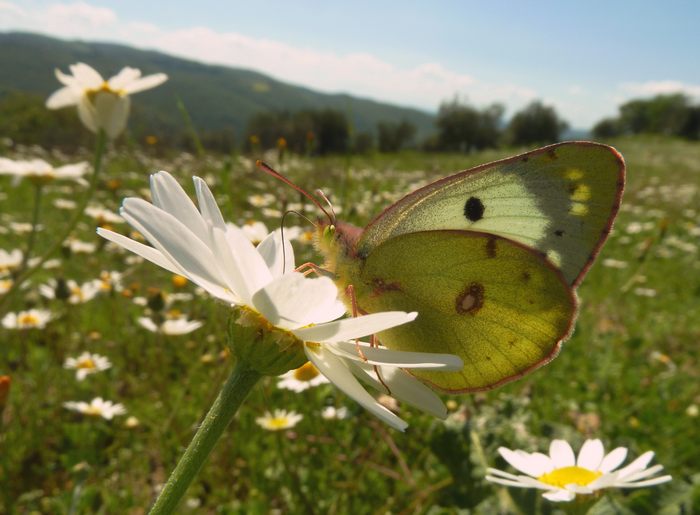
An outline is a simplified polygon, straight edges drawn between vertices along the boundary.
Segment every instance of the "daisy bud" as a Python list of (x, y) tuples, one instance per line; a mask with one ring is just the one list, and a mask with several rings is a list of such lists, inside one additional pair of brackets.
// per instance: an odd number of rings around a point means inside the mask
[(266, 319), (256, 312), (242, 305), (235, 308), (229, 326), (229, 348), (236, 359), (247, 363), (260, 374), (274, 376), (280, 375), (303, 365), (307, 360), (304, 350), (304, 343), (290, 332), (271, 325)]

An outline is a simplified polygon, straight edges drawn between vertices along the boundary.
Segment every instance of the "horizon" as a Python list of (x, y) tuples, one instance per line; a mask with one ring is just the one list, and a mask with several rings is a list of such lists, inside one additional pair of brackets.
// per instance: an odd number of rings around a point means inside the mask
[[(437, 9), (411, 3), (399, 13), (386, 5), (362, 4), (351, 12), (341, 5), (322, 5), (310, 0), (291, 6), (274, 2), (220, 6), (211, 0), (202, 0), (195, 11), (185, 2), (170, 2), (167, 20), (155, 5), (143, 5), (132, 0), (60, 3), (30, 0), (24, 2), (0, 1), (0, 30), (7, 32), (31, 32), (62, 39), (121, 44), (209, 64), (254, 70), (285, 82), (326, 93), (341, 93), (436, 113), (440, 103), (458, 97), (481, 108), (497, 101), (505, 105), (507, 118), (536, 98), (554, 107), (573, 130), (589, 130), (597, 121), (617, 114), (617, 107), (628, 100), (679, 91), (695, 99), (700, 98), (700, 69), (688, 65), (700, 38), (693, 28), (700, 6), (689, 2), (676, 2), (683, 10), (653, 5), (637, 6), (630, 1), (603, 8), (564, 6), (541, 2), (532, 10), (511, 1), (502, 2), (499, 7), (441, 1)], [(617, 13), (631, 11), (637, 14), (633, 25), (617, 24)], [(499, 44), (482, 44), (495, 34), (489, 30), (500, 23)], [(467, 30), (459, 30), (463, 19), (473, 20)], [(481, 43), (479, 51), (461, 52), (460, 48), (472, 48)], [(500, 15), (510, 6), (511, 17)], [(376, 17), (361, 16), (372, 11)], [(605, 19), (595, 15), (605, 11)], [(393, 16), (393, 24), (383, 23)]]

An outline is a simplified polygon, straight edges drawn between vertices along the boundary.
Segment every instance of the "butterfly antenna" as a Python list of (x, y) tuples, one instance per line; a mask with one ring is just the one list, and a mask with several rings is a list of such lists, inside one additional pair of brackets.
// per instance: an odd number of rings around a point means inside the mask
[(330, 202), (328, 198), (322, 190), (318, 189), (317, 188), (314, 193), (323, 199), (326, 203), (330, 212), (332, 217), (331, 222), (333, 224), (335, 224), (337, 219), (335, 211), (334, 211), (332, 203)]
[(313, 204), (321, 210), (325, 216), (329, 219), (330, 223), (334, 223), (335, 219), (321, 204), (318, 200), (306, 191), (275, 170), (262, 160), (256, 160), (256, 166), (265, 172), (296, 190), (307, 198), (312, 201)]

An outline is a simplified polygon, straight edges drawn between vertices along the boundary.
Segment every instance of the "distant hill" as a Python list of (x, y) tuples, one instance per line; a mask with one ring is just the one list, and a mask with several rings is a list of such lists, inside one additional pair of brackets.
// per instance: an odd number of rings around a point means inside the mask
[(424, 111), (382, 103), (345, 94), (327, 94), (285, 83), (251, 70), (203, 64), (153, 51), (142, 50), (122, 45), (63, 40), (30, 33), (10, 32), (0, 34), (0, 94), (17, 90), (47, 96), (61, 86), (53, 75), (55, 67), (67, 71), (68, 65), (81, 61), (91, 65), (107, 78), (125, 66), (140, 68), (144, 74), (159, 72), (167, 73), (170, 80), (156, 89), (139, 94), (134, 101), (134, 123), (157, 130), (182, 129), (183, 121), (174, 101), (176, 94), (183, 100), (197, 128), (201, 130), (213, 130), (233, 128), (236, 134), (243, 136), (248, 118), (259, 111), (332, 108), (344, 111), (356, 131), (374, 132), (377, 122), (406, 120), (416, 126), (419, 140), (433, 132), (434, 117)]

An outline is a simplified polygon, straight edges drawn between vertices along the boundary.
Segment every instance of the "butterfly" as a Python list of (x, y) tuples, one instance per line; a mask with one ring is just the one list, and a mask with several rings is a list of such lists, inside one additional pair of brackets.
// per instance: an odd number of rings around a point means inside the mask
[(378, 334), (381, 344), (396, 350), (456, 354), (464, 361), (464, 368), (457, 372), (413, 372), (426, 383), (448, 392), (457, 393), (490, 389), (521, 376), (553, 359), (572, 331), (578, 310), (577, 289), (609, 234), (621, 200), (625, 179), (625, 163), (620, 153), (610, 146), (591, 142), (563, 142), (460, 172), (422, 187), (389, 206), (363, 229), (338, 221), (330, 214), (328, 222), (321, 222), (317, 232), (317, 246), (326, 259), (322, 268), (332, 275), (340, 289), (349, 293), (346, 303), (360, 313), (401, 310), (419, 312), (416, 321)]

